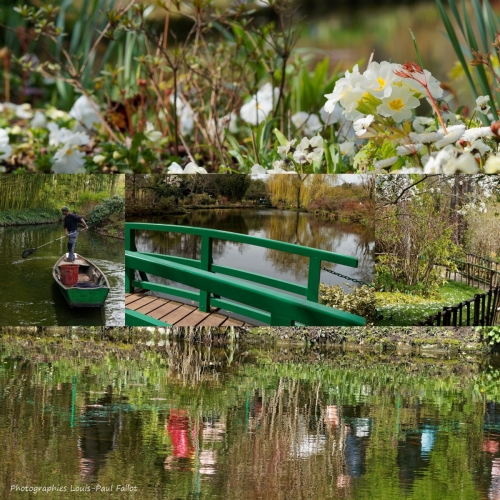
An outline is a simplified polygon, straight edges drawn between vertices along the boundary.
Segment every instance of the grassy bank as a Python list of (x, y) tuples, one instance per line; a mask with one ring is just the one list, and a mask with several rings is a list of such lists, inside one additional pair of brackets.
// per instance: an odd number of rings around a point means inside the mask
[(119, 327), (115, 328), (99, 327), (58, 327), (48, 328), (26, 327), (8, 327), (0, 328), (0, 338), (9, 339), (43, 340), (52, 343), (77, 341), (103, 343), (118, 345), (160, 347), (168, 347), (173, 340), (210, 345), (236, 345), (259, 348), (274, 347), (282, 349), (301, 349), (327, 345), (333, 345), (356, 349), (361, 346), (378, 352), (415, 351), (437, 352), (441, 351), (474, 352), (485, 352), (492, 349), (482, 338), (481, 332), (471, 327), (456, 328), (448, 327), (385, 327), (372, 326), (359, 328), (343, 327), (283, 327), (233, 328), (229, 327), (211, 328), (139, 328)]
[(0, 226), (10, 226), (31, 225), (55, 223), (61, 219), (61, 214), (59, 210), (55, 209), (23, 209), (21, 210), (8, 210), (0, 211)]
[(457, 282), (450, 281), (438, 289), (436, 296), (427, 298), (414, 295), (410, 295), (397, 292), (393, 293), (385, 292), (380, 292), (376, 294), (377, 302), (377, 309), (380, 318), (375, 324), (379, 326), (401, 326), (416, 325), (420, 322), (442, 310), (443, 307), (455, 305), (465, 300), (472, 298), (475, 294), (484, 292), (485, 291)]

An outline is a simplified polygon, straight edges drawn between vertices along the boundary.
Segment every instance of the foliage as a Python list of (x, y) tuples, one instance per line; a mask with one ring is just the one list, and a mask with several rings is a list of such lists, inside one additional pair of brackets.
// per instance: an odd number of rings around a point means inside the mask
[(60, 218), (60, 211), (57, 209), (34, 209), (12, 210), (8, 210), (0, 211), (0, 226), (22, 225), (29, 224), (35, 224), (57, 222)]
[(416, 293), (426, 296), (431, 295), (445, 281), (438, 266), (452, 265), (451, 259), (459, 253), (459, 248), (452, 240), (453, 227), (450, 223), (450, 218), (448, 204), (449, 200), (444, 194), (425, 189), (425, 183), (418, 188), (418, 195), (394, 204), (390, 203), (381, 207), (376, 225), (376, 246), (379, 256), (376, 266), (376, 277), (375, 282), (378, 288), (384, 291), (398, 291), (408, 293)]
[(500, 326), (492, 326), (490, 327), (476, 327), (476, 331), (480, 332), (482, 336), (485, 340), (491, 346), (496, 346), (496, 347), (500, 345)]
[(465, 247), (468, 252), (489, 258), (494, 258), (500, 255), (500, 203), (490, 198), (482, 202), (485, 207), (481, 210), (469, 210), (465, 217), (466, 224), (465, 239)]
[(124, 178), (119, 176), (87, 175), (44, 175), (22, 176), (12, 175), (14, 176), (0, 176), (0, 211), (48, 208), (56, 208), (60, 210), (61, 206), (67, 205), (72, 209), (78, 204), (83, 203), (91, 199), (99, 199), (105, 196), (111, 196), (123, 188)]
[[(498, 111), (496, 104), (499, 96), (497, 86), (493, 85), (493, 80), (498, 81), (498, 76), (494, 68), (499, 66), (498, 37), (498, 18), (488, 0), (483, 0), (482, 6), (480, 0), (471, 0), (472, 14), (462, 2), (462, 13), (454, 1), (448, 0), (448, 5), (454, 18), (450, 17), (441, 0), (436, 0), (439, 12), (448, 36), (475, 98), (482, 94), (489, 96), (492, 104), (492, 115), (498, 120)], [(464, 39), (465, 45), (460, 43), (459, 37)], [(475, 67), (473, 73), (469, 66)], [(479, 36), (479, 43), (476, 37), (476, 32)], [(458, 31), (454, 26), (455, 21)]]
[(104, 223), (112, 214), (125, 214), (125, 201), (123, 197), (119, 196), (113, 196), (112, 198), (108, 198), (104, 200), (101, 204), (95, 206), (91, 211), (88, 217), (87, 221), (88, 225), (94, 227)]
[(376, 304), (376, 299), (374, 289), (364, 285), (358, 288), (350, 285), (351, 290), (351, 294), (345, 294), (343, 290), (339, 285), (329, 286), (320, 283), (320, 292), (319, 299), (322, 304), (364, 317), (369, 324), (375, 321), (376, 312), (375, 308)]

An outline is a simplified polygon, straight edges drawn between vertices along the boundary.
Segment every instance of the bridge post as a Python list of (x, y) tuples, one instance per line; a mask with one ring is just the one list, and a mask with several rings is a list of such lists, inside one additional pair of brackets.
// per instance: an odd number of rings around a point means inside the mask
[[(135, 238), (135, 230), (129, 228), (125, 224), (125, 250), (136, 251)], [(134, 288), (132, 284), (135, 274), (135, 270), (125, 267), (125, 293), (134, 293)]]
[[(212, 238), (207, 235), (202, 235), (201, 240), (201, 270), (211, 272), (212, 262), (213, 264), (212, 251)], [(200, 290), (199, 303), (199, 307), (200, 311), (205, 312), (210, 312), (210, 300), (211, 292), (208, 290)]]
[(307, 299), (316, 303), (318, 302), (319, 289), (321, 268), (321, 259), (314, 257), (310, 257), (308, 279), (307, 295)]

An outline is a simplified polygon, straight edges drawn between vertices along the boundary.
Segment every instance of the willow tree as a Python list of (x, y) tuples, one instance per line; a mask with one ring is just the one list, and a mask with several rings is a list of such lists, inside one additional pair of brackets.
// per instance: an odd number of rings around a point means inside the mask
[(310, 174), (301, 174), (279, 175), (275, 174), (268, 177), (268, 186), (273, 206), (283, 205), (299, 208), (306, 206), (308, 201), (306, 181)]

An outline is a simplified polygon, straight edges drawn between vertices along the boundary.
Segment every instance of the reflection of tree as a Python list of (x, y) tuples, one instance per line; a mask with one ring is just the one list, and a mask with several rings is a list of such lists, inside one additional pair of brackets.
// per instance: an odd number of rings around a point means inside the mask
[[(329, 220), (307, 216), (296, 213), (292, 217), (272, 218), (268, 221), (266, 228), (269, 238), (292, 243), (311, 248), (316, 248), (336, 252), (349, 235), (357, 236), (356, 253), (360, 258), (358, 270), (350, 269), (346, 273), (351, 276), (363, 276), (365, 281), (371, 282), (373, 273), (373, 262), (372, 247), (374, 236), (372, 229), (356, 224), (344, 224)], [(273, 266), (281, 272), (292, 272), (299, 281), (307, 278), (309, 262), (308, 258), (273, 250), (266, 250), (266, 258), (273, 262)], [(324, 262), (323, 266), (329, 269), (334, 269), (336, 264)]]
[(106, 455), (118, 447), (119, 443), (120, 428), (123, 426), (123, 415), (120, 410), (120, 404), (115, 409), (113, 406), (113, 390), (112, 386), (108, 386), (104, 395), (98, 398), (95, 402), (91, 403), (88, 395), (85, 404), (80, 415), (81, 424), (80, 436), (78, 441), (78, 445), (80, 472), (82, 478), (88, 479), (97, 477), (106, 460)]
[[(353, 223), (348, 224), (302, 213), (271, 210), (222, 210), (218, 211), (202, 210), (183, 215), (153, 220), (158, 222), (224, 230), (244, 234), (256, 234), (267, 238), (313, 248), (318, 248), (338, 253), (341, 245), (352, 247), (348, 254), (359, 257), (359, 265), (357, 269), (343, 268), (342, 273), (371, 283), (373, 277), (373, 251), (374, 231), (371, 227)], [(196, 259), (200, 259), (200, 237), (170, 233), (137, 232), (136, 242), (139, 250)], [(265, 258), (279, 274), (291, 274), (299, 281), (307, 280), (308, 258), (273, 250), (265, 250)], [(243, 254), (246, 245), (219, 240), (213, 240), (213, 258), (223, 262), (224, 254), (230, 248), (236, 248)], [(334, 269), (336, 264), (324, 263), (325, 268)], [(349, 243), (354, 238), (355, 244)]]

